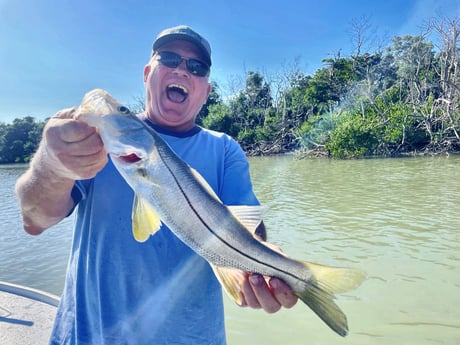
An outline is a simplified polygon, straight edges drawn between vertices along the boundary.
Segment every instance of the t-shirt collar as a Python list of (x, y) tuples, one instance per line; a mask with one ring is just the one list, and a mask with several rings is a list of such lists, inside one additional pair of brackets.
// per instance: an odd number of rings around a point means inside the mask
[(175, 131), (168, 128), (163, 127), (153, 123), (153, 122), (144, 115), (142, 118), (149, 126), (159, 133), (170, 136), (181, 138), (189, 137), (194, 135), (201, 131), (201, 127), (197, 125), (186, 131)]

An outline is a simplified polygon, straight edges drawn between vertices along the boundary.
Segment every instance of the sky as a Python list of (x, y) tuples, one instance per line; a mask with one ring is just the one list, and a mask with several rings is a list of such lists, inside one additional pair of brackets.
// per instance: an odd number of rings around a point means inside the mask
[(366, 18), (375, 36), (390, 43), (392, 36), (419, 35), (424, 21), (433, 16), (460, 17), (460, 0), (390, 0), (380, 1), (358, 0), (286, 0), (280, 1), (262, 0), (192, 0), (13, 0), (0, 0), (0, 122), (10, 123), (16, 118), (32, 116), (41, 121), (51, 116), (61, 109), (79, 104), (84, 94), (95, 88), (103, 88), (124, 104), (132, 104), (144, 96), (143, 69), (150, 56), (152, 43), (159, 32), (168, 27), (183, 24), (189, 25), (208, 39), (211, 45), (213, 62), (211, 78), (220, 85), (224, 97), (233, 80), (244, 80), (247, 70), (270, 74), (283, 71), (297, 61), (299, 69), (305, 73), (312, 74), (323, 66), (321, 60), (338, 55), (349, 56), (353, 47), (350, 30), (353, 22)]

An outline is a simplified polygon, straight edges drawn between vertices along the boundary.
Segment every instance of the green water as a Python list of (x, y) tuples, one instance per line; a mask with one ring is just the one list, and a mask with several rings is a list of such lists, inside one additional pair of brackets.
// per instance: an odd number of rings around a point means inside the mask
[[(343, 339), (328, 329), (301, 301), (292, 309), (272, 315), (236, 306), (226, 298), (228, 345), (279, 344), (293, 345), (300, 344), (389, 344), (460, 344), (460, 172), (460, 157), (358, 160), (354, 161), (304, 160), (299, 161), (290, 156), (254, 158), (250, 160), (254, 187), (260, 200), (269, 206), (265, 219), (269, 232), (269, 239), (283, 248), (287, 254), (297, 258), (330, 265), (355, 267), (367, 271), (368, 278), (358, 290), (337, 296), (337, 302), (349, 318), (350, 334)], [(12, 190), (14, 181), (24, 167), (0, 167), (0, 279), (34, 287), (57, 294), (61, 292), (71, 234), (71, 219), (38, 237), (26, 236), (20, 229), (20, 220)]]

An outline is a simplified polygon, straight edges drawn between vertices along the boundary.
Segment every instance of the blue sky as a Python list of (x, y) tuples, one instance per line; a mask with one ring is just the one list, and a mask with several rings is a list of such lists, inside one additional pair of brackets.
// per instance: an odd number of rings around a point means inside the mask
[(390, 0), (380, 1), (358, 0), (302, 0), (266, 1), (254, 0), (211, 1), (105, 0), (0, 0), (0, 122), (8, 122), (29, 115), (41, 120), (54, 114), (59, 109), (79, 104), (84, 93), (94, 88), (104, 88), (121, 101), (130, 104), (144, 94), (142, 72), (151, 52), (151, 45), (156, 35), (164, 28), (180, 24), (188, 24), (208, 38), (213, 49), (213, 67), (211, 79), (215, 80), (225, 89), (230, 79), (243, 78), (248, 70), (278, 72), (298, 58), (301, 71), (312, 74), (321, 66), (321, 60), (332, 56), (341, 49), (342, 56), (348, 56), (352, 48), (349, 31), (351, 22), (365, 16), (381, 38), (407, 34), (418, 35), (423, 21), (434, 15), (460, 16), (460, 4), (459, 0)]

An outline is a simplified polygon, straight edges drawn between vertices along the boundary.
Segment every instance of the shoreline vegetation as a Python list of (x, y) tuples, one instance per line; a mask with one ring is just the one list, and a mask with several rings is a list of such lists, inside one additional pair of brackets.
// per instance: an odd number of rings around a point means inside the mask
[[(210, 96), (197, 118), (197, 123), (203, 127), (227, 133), (238, 141), (248, 156), (271, 155), (293, 153), (299, 158), (322, 157), (344, 159), (459, 154), (460, 147), (460, 16), (452, 18), (430, 18), (426, 20), (420, 34), (394, 37), (385, 45), (366, 17), (353, 21), (349, 30), (352, 44), (350, 56), (342, 56), (340, 48), (334, 56), (323, 59), (323, 66), (312, 75), (307, 74), (300, 69), (298, 59), (278, 73), (266, 74), (256, 71), (247, 71), (245, 77), (230, 79), (225, 93), (221, 92), (222, 86), (211, 80), (213, 88)], [(37, 148), (45, 122), (27, 116), (7, 124), (0, 122), (0, 163), (17, 163), (28, 162)], [(144, 108), (143, 97), (137, 97), (135, 104), (128, 105), (133, 112), (141, 112)]]

